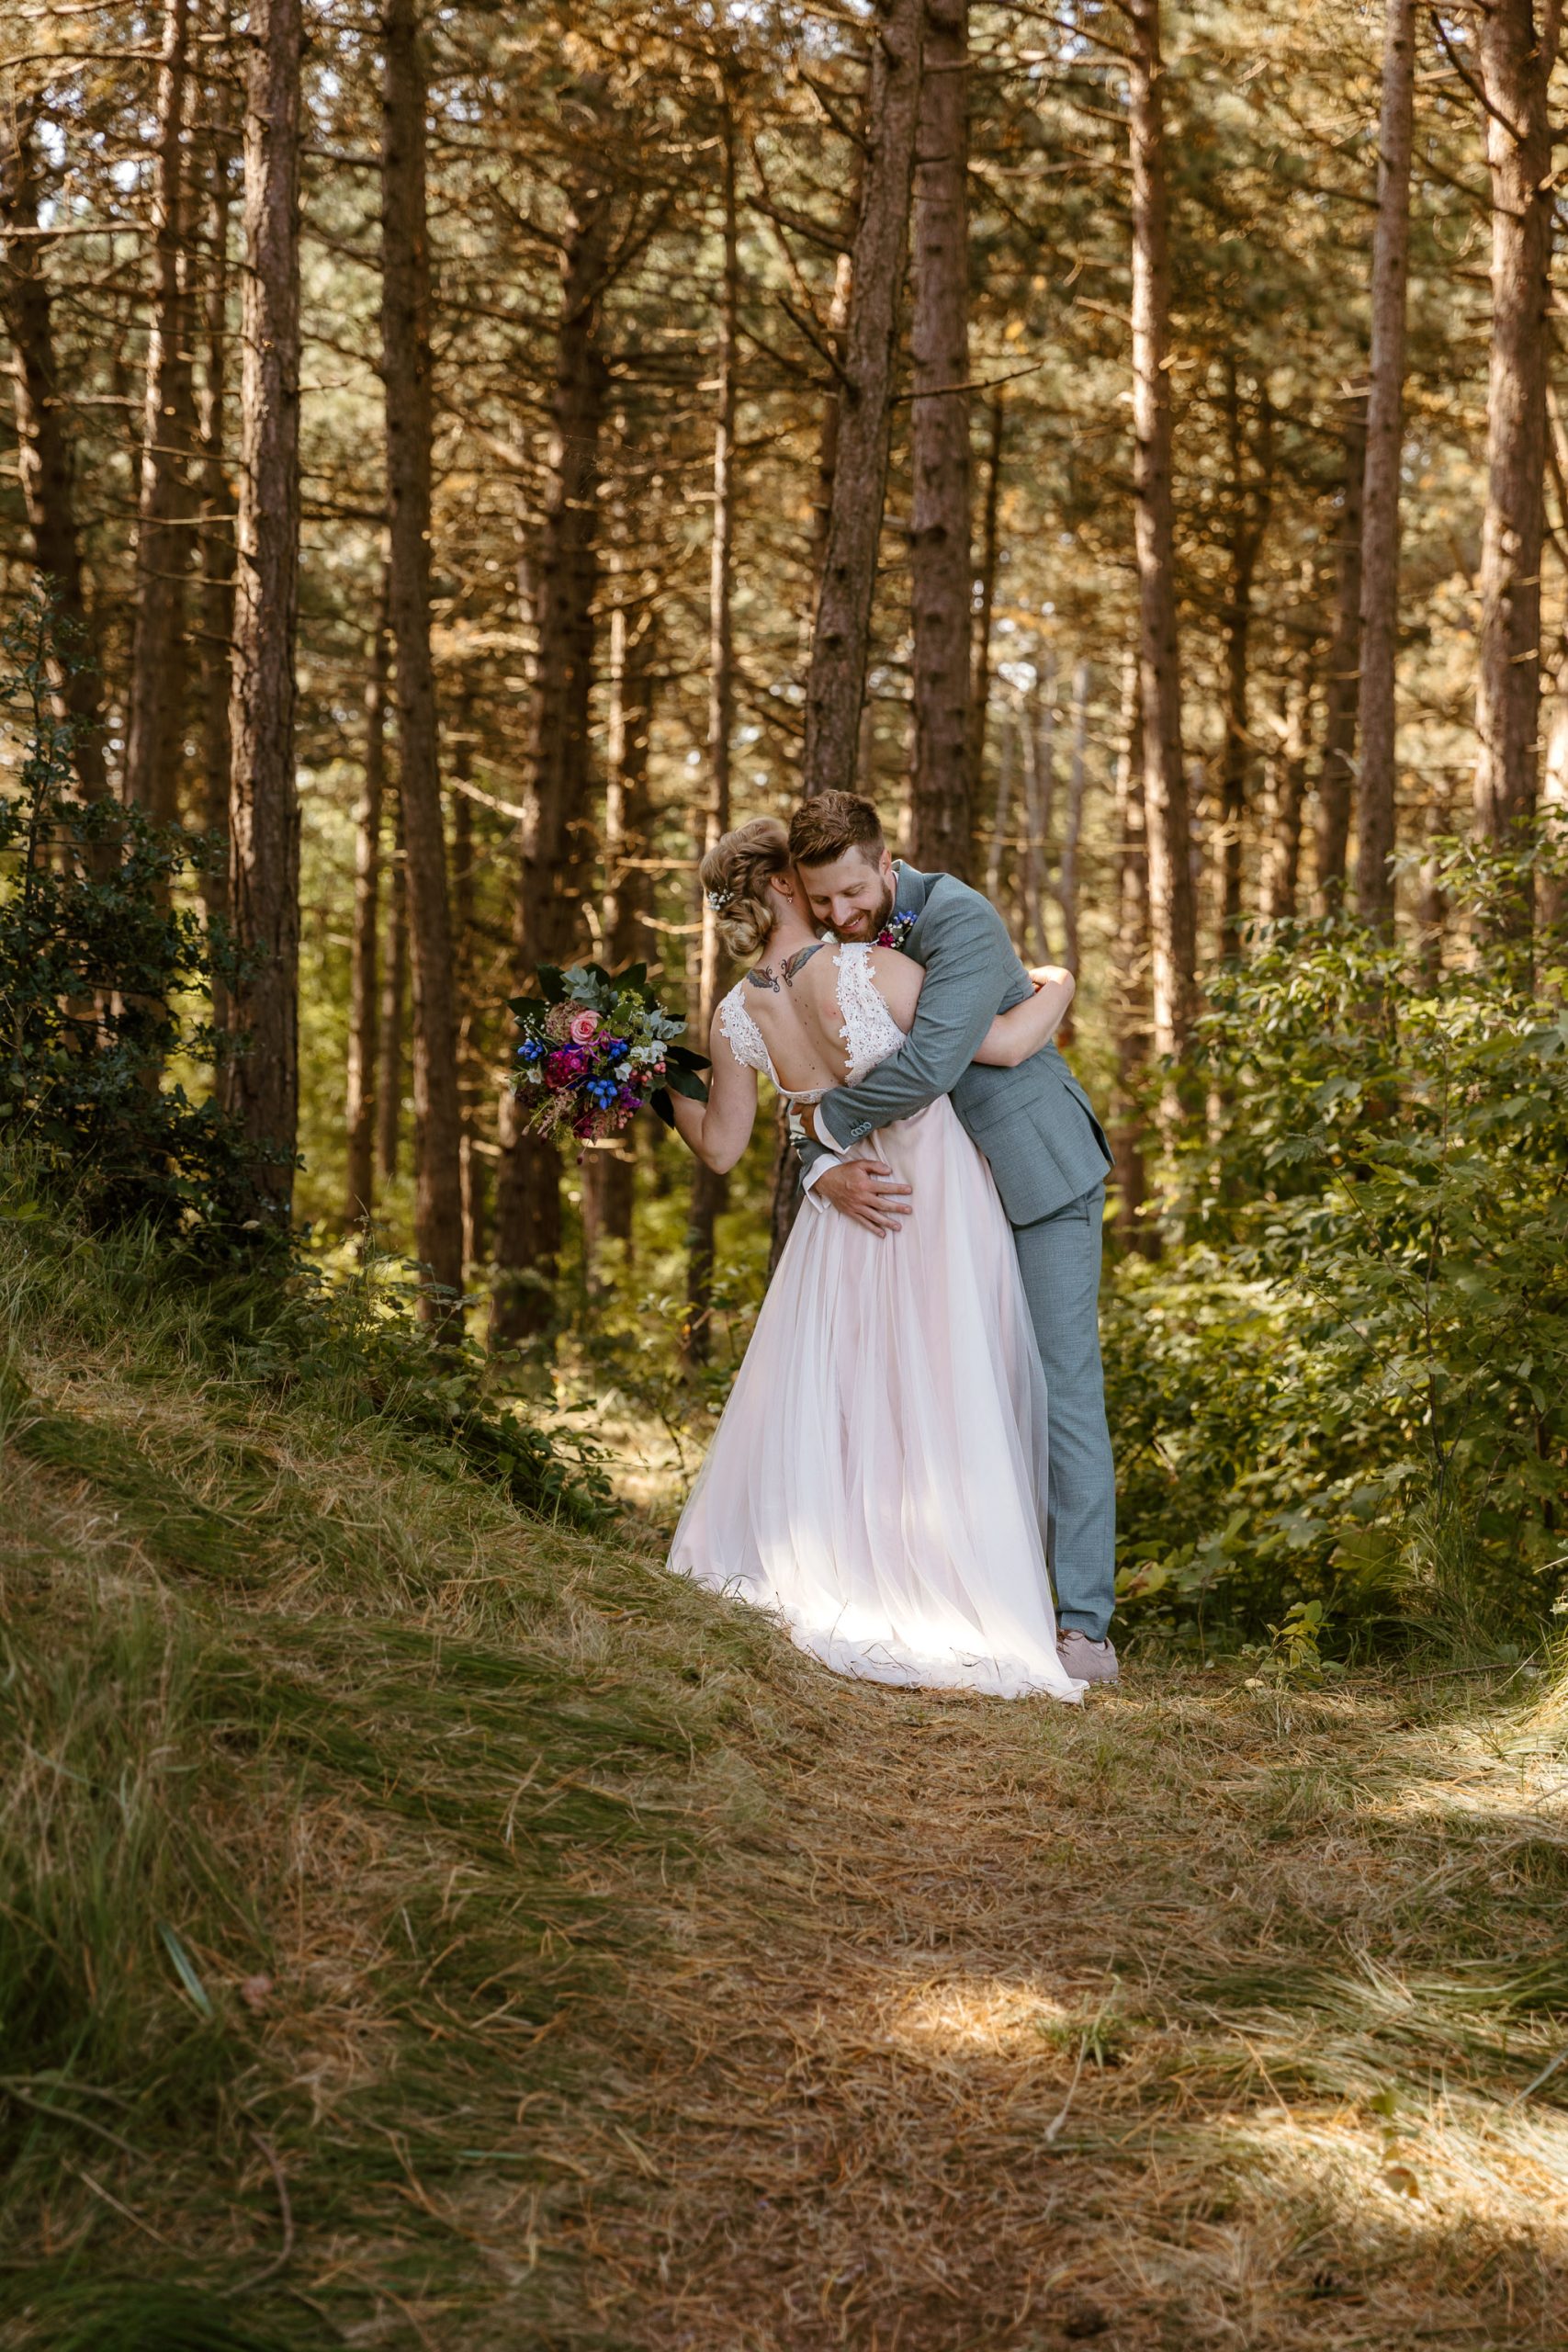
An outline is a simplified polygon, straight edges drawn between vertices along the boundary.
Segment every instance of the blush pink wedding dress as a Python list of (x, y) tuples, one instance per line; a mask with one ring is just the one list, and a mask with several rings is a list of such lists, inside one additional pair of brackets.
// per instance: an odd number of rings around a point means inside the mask
[[(767, 1295), (726, 1410), (676, 1531), (669, 1566), (711, 1590), (740, 1598), (778, 1616), (798, 1646), (838, 1673), (891, 1684), (972, 1690), (1009, 1699), (1040, 1691), (1076, 1702), (1085, 1690), (1061, 1666), (1045, 1557), (1046, 1430), (1044, 1385), (1010, 1228), (988, 1167), (943, 1098), (850, 1155), (879, 1157), (913, 1188), (913, 1210), (898, 1235), (882, 1239), (827, 1205), (804, 1203)], [(905, 1041), (875, 985), (869, 948), (847, 945), (835, 955), (839, 1003), (852, 1084)], [(721, 1006), (722, 1032), (739, 1059), (779, 1082), (739, 984)]]

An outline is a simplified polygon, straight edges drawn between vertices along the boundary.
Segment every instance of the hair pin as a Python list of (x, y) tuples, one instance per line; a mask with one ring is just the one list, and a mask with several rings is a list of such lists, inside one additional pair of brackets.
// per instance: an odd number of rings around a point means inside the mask
[(728, 889), (711, 889), (706, 894), (707, 903), (710, 909), (716, 912), (721, 912), (727, 910), (732, 902), (735, 893)]

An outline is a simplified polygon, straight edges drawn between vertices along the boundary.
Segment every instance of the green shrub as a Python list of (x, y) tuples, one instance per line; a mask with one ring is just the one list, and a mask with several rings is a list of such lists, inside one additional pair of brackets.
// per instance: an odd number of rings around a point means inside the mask
[(1200, 1072), (1214, 1112), (1182, 1167), (1180, 1241), (1161, 1261), (1121, 1267), (1107, 1317), (1108, 1372), (1122, 1475), (1123, 1598), (1173, 1630), (1261, 1639), (1291, 1602), (1321, 1600), (1340, 1634), (1368, 1638), (1392, 1623), (1495, 1645), (1534, 1639), (1561, 1587), (1568, 1542), (1568, 1020), (1562, 933), (1540, 934), (1534, 962), (1506, 933), (1506, 911), (1538, 865), (1562, 862), (1562, 842), (1544, 832), (1516, 852), (1487, 856), (1457, 842), (1444, 852), (1444, 886), (1483, 946), (1461, 967), (1433, 979), (1416, 953), (1344, 924), (1277, 926), (1216, 986), (1202, 1032)]
[(224, 961), (225, 942), (209, 939), (199, 911), (177, 901), (178, 886), (222, 851), (220, 842), (152, 823), (141, 809), (79, 799), (73, 789), (72, 724), (58, 712), (50, 673), (74, 659), (45, 599), (35, 590), (1, 634), (0, 709), (19, 721), (24, 739), (19, 793), (0, 797), (0, 1136), (28, 1143), (43, 1181), (71, 1191), (96, 1224), (150, 1217), (165, 1228), (203, 1229), (209, 1238), (254, 1230), (253, 1175), (259, 1153), (214, 1102), (194, 1102), (166, 1073), (177, 1057), (212, 1062), (220, 1048), (209, 1021), (213, 958)]

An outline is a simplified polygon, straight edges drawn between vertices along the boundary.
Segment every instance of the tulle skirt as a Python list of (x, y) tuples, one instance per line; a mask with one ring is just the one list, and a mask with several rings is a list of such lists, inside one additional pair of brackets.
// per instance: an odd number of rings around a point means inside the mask
[(1045, 1554), (1046, 1392), (1010, 1227), (988, 1168), (945, 1099), (876, 1136), (879, 1156), (913, 1187), (913, 1210), (898, 1235), (882, 1239), (832, 1209), (804, 1202), (719, 1425), (676, 1532), (669, 1566), (711, 1589), (739, 1597), (780, 1617), (798, 1646), (838, 1673), (894, 1684), (969, 1689), (1008, 1698), (1043, 1690), (1074, 1702), (1084, 1693), (1059, 1661)]

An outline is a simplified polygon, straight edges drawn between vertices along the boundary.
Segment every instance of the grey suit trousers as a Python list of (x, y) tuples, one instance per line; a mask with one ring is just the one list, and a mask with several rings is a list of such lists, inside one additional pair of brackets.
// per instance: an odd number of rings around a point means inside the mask
[(1105, 1188), (1102, 1182), (1051, 1216), (1012, 1230), (1047, 1385), (1049, 1444), (1048, 1550), (1061, 1627), (1075, 1628), (1097, 1641), (1105, 1637), (1113, 1609), (1115, 1539), (1114, 1469), (1105, 1411), (1098, 1318)]

